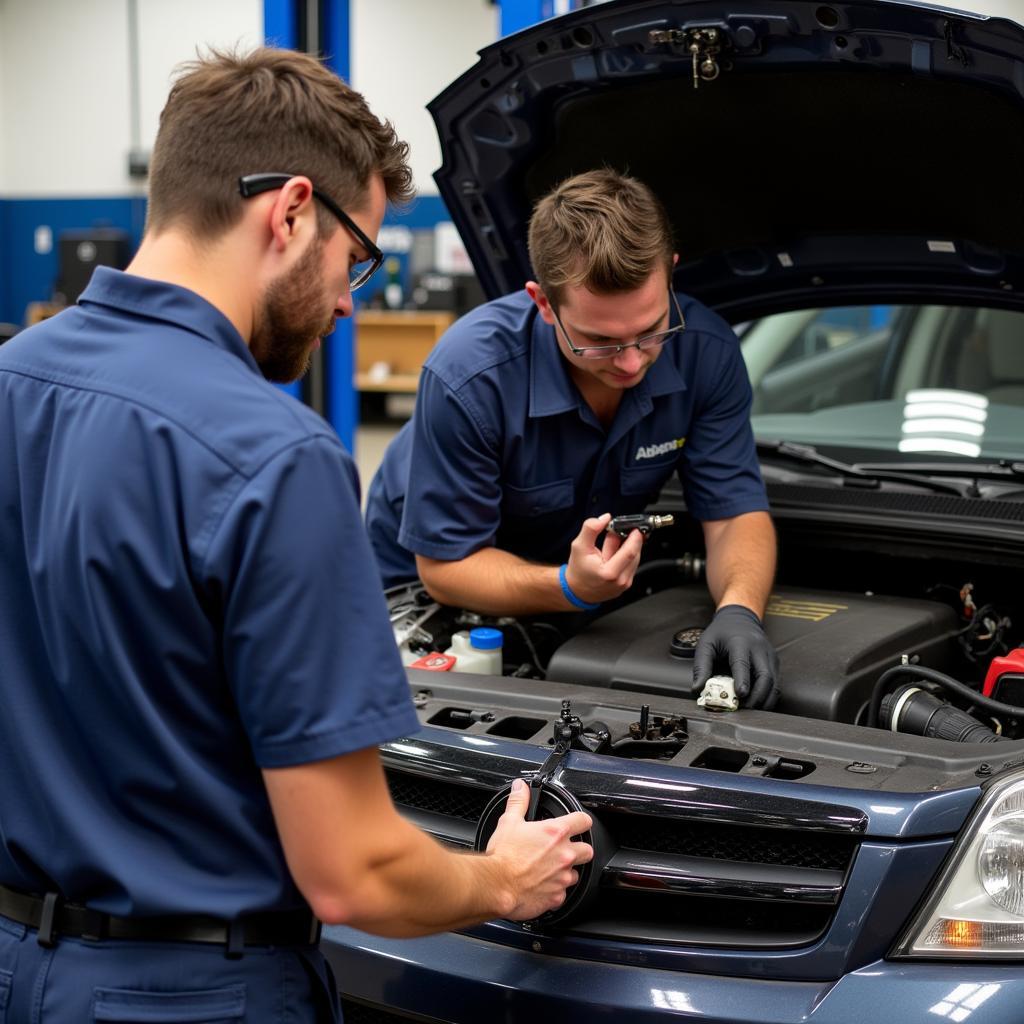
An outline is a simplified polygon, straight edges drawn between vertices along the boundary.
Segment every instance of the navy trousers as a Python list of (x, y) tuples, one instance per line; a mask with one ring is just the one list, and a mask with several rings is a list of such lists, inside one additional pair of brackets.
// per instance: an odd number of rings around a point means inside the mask
[(56, 946), (46, 950), (37, 944), (35, 930), (0, 916), (0, 1024), (87, 1024), (94, 1021), (127, 1024), (334, 1024), (341, 1020), (337, 989), (329, 966), (317, 949), (248, 947), (240, 959), (226, 959), (223, 947), (205, 944), (122, 941), (95, 941), (58, 937)]

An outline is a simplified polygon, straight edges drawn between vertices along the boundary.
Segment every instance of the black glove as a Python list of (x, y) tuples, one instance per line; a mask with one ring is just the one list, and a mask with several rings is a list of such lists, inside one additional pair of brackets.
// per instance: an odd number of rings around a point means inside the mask
[(728, 663), (729, 673), (733, 678), (736, 696), (745, 707), (771, 709), (780, 698), (777, 683), (779, 673), (777, 653), (765, 634), (760, 619), (746, 606), (733, 604), (720, 608), (699, 639), (694, 654), (693, 671), (695, 691), (699, 691), (714, 673), (716, 663)]

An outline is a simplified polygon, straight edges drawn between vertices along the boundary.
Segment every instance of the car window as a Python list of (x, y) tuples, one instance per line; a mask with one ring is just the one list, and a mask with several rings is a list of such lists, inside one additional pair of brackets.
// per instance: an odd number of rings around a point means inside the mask
[(815, 443), (845, 444), (904, 452), (930, 451), (1018, 458), (1024, 457), (1024, 313), (1010, 310), (932, 305), (877, 305), (807, 309), (764, 318), (746, 324), (741, 343), (753, 390), (753, 421), (757, 436)]
[(895, 309), (892, 305), (869, 307), (849, 307), (815, 310), (812, 317), (796, 334), (775, 363), (776, 367), (795, 361), (807, 360), (818, 354), (833, 351), (841, 347), (857, 343), (881, 334), (887, 336)]

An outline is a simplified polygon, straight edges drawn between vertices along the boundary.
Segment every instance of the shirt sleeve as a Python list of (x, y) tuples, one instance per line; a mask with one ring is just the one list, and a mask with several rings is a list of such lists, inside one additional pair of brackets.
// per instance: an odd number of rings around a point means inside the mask
[(699, 403), (684, 447), (679, 471), (688, 509), (700, 521), (725, 519), (749, 512), (768, 510), (769, 504), (758, 461), (750, 419), (752, 391), (737, 339), (730, 331), (728, 336), (708, 335), (700, 357), (699, 394), (707, 387), (707, 394)]
[(398, 543), (416, 554), (443, 560), (457, 560), (493, 544), (501, 521), (501, 473), (493, 427), (487, 423), (479, 402), (471, 405), (463, 394), (455, 392), (428, 369), (421, 376), (414, 418), (409, 475)]
[(265, 768), (289, 766), (338, 756), (414, 732), (419, 726), (386, 610), (385, 599), (360, 516), (357, 474), (350, 458), (335, 439), (315, 435), (279, 453), (242, 485), (228, 506), (213, 537), (205, 563), (205, 584), (221, 611), (224, 670), (258, 764)]

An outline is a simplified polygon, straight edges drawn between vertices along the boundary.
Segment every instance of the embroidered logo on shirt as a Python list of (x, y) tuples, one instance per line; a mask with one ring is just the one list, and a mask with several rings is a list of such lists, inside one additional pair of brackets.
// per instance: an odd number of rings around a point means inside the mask
[(639, 461), (645, 459), (653, 458), (681, 448), (684, 446), (686, 438), (683, 437), (656, 444), (638, 447), (635, 457), (635, 461)]

